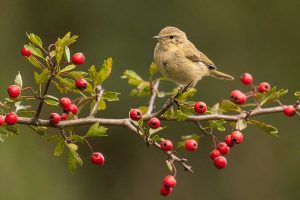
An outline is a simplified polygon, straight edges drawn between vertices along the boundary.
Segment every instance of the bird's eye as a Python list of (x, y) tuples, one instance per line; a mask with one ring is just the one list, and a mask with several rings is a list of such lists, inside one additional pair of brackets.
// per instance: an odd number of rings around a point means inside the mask
[(170, 35), (169, 38), (172, 39), (175, 37), (172, 35)]

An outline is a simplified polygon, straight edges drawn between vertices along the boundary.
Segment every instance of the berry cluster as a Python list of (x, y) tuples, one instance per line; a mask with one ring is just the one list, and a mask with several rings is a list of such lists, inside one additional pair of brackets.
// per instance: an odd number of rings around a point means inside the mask
[(160, 189), (160, 191), (161, 195), (166, 196), (170, 195), (172, 192), (174, 187), (176, 186), (177, 182), (174, 176), (172, 175), (168, 175), (166, 176), (165, 176), (163, 180), (163, 184)]
[(226, 136), (224, 142), (220, 142), (215, 149), (210, 152), (210, 157), (213, 161), (216, 168), (221, 169), (226, 167), (227, 165), (227, 160), (224, 156), (229, 154), (230, 152), (230, 148), (231, 148), (236, 144), (241, 144), (243, 140), (243, 134), (239, 131), (235, 131), (230, 134)]

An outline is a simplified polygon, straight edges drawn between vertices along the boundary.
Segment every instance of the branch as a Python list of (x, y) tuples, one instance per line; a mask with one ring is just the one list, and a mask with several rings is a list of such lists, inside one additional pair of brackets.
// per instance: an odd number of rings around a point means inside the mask
[(97, 112), (98, 107), (104, 91), (101, 86), (102, 85), (97, 85), (95, 89), (96, 90), (95, 103), (90, 113), (89, 117), (94, 117)]
[[(261, 115), (267, 115), (267, 114), (283, 112), (284, 107), (280, 106), (275, 106), (277, 107), (263, 108), (253, 111), (249, 114), (245, 113), (234, 115), (217, 114), (203, 115), (195, 116), (197, 115), (189, 116), (186, 121), (181, 121), (181, 123), (202, 121), (215, 120), (223, 119), (227, 121), (237, 121), (241, 119), (244, 119)], [(87, 118), (82, 118), (70, 120), (62, 121), (55, 127), (61, 128), (65, 128), (65, 127), (85, 125), (92, 124), (98, 122), (99, 124), (113, 126), (127, 126), (127, 122), (131, 122), (129, 118), (112, 119), (106, 118), (93, 118), (85, 117)], [(25, 117), (18, 117), (18, 123), (28, 125), (37, 125), (34, 123), (34, 119)], [(38, 125), (42, 126), (53, 127), (48, 120), (37, 119)], [(176, 121), (176, 118), (167, 119), (163, 117), (158, 117), (162, 120), (167, 121)], [(153, 115), (146, 115), (143, 119), (146, 121), (150, 119)], [(296, 110), (300, 110), (300, 105), (298, 105)]]
[(158, 79), (152, 87), (151, 92), (152, 93), (149, 101), (148, 109), (146, 113), (146, 115), (150, 115), (152, 112), (154, 108), (154, 105), (157, 94), (157, 91), (160, 83), (160, 79), (159, 81)]

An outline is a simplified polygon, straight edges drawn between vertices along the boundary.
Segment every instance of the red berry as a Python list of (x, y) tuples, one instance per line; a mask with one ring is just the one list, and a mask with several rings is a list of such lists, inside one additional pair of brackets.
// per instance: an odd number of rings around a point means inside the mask
[(172, 188), (176, 186), (176, 181), (175, 177), (171, 175), (167, 175), (163, 180), (163, 184), (165, 187)]
[(232, 135), (227, 135), (225, 138), (225, 142), (229, 147), (233, 147), (234, 145), (234, 141), (232, 139)]
[(23, 47), (21, 51), (22, 55), (28, 57), (30, 57), (32, 54), (32, 52), (28, 49), (24, 47)]
[(198, 101), (200, 102), (196, 102), (194, 105), (194, 109), (196, 113), (202, 114), (206, 112), (207, 108), (206, 104), (204, 102)]
[(229, 146), (224, 142), (220, 142), (217, 147), (217, 148), (220, 152), (222, 155), (226, 155), (229, 154), (230, 150)]
[(141, 119), (142, 118), (142, 114), (140, 110), (138, 109), (131, 109), (130, 113), (130, 117), (132, 120), (137, 121)]
[(239, 131), (235, 131), (231, 133), (231, 137), (232, 141), (233, 142), (237, 144), (238, 144), (242, 143), (243, 139), (243, 134)]
[(5, 123), (5, 119), (1, 114), (0, 116), (0, 126), (1, 126)]
[(153, 129), (156, 129), (160, 127), (160, 120), (158, 118), (154, 117), (155, 118), (151, 118), (148, 122), (149, 126)]
[(285, 115), (289, 117), (293, 116), (293, 114), (294, 116), (296, 112), (296, 108), (292, 105), (288, 105), (290, 106), (284, 106), (284, 110), (283, 110)]
[(74, 104), (72, 104), (70, 108), (70, 113), (71, 111), (73, 115), (76, 115), (78, 112), (78, 107)]
[(210, 158), (213, 159), (219, 156), (221, 156), (221, 152), (220, 154), (219, 150), (216, 149), (210, 152)]
[(77, 89), (81, 90), (85, 90), (87, 88), (88, 84), (88, 82), (84, 79), (78, 79), (77, 81), (76, 79), (75, 85)]
[(75, 64), (79, 65), (83, 64), (85, 60), (85, 56), (81, 53), (75, 53), (72, 57), (72, 62)]
[(165, 151), (171, 151), (173, 148), (173, 143), (169, 140), (165, 140), (161, 142), (160, 145), (161, 149)]
[(248, 85), (252, 84), (253, 79), (251, 74), (247, 73), (244, 73), (241, 77), (241, 81), (243, 84)]
[(59, 123), (61, 120), (61, 118), (59, 114), (55, 113), (51, 113), (49, 119), (51, 124), (55, 125)]
[(260, 83), (260, 85), (258, 86), (258, 90), (260, 93), (264, 93), (269, 92), (271, 87), (270, 88), (270, 84), (266, 82), (264, 82)]
[(185, 141), (185, 146), (186, 150), (191, 151), (196, 151), (198, 148), (198, 144), (196, 140), (193, 139), (189, 139)]
[(246, 103), (247, 99), (246, 95), (242, 92), (238, 90), (233, 90), (235, 91), (232, 91), (230, 96), (233, 102), (235, 102), (237, 104), (242, 104)]
[(63, 113), (62, 115), (61, 113), (61, 121), (64, 121), (68, 119), (68, 114), (67, 113)]
[(17, 115), (13, 112), (9, 113), (8, 113), (5, 118), (5, 122), (9, 125), (13, 125), (17, 123)]
[(226, 158), (222, 156), (219, 156), (214, 159), (214, 164), (216, 168), (221, 169), (226, 167), (227, 166), (227, 162)]
[(97, 165), (103, 165), (105, 163), (105, 159), (103, 155), (99, 152), (95, 152), (91, 155), (91, 159), (92, 163), (93, 163)]
[(62, 107), (66, 109), (68, 107), (71, 105), (71, 100), (69, 98), (65, 97), (64, 97), (60, 99), (60, 103)]
[(171, 194), (173, 189), (172, 188), (168, 188), (163, 185), (164, 186), (161, 186), (160, 190), (160, 194), (163, 196), (167, 196)]
[(20, 96), (21, 92), (21, 88), (19, 86), (15, 85), (10, 85), (7, 89), (9, 97), (12, 98), (16, 98)]

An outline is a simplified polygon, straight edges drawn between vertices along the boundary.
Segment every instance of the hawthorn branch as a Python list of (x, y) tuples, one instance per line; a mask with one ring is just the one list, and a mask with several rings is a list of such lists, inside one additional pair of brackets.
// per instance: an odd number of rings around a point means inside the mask
[(152, 112), (154, 108), (155, 100), (157, 95), (157, 91), (160, 83), (160, 80), (157, 80), (153, 86), (152, 84), (151, 92), (151, 96), (149, 102), (148, 109), (146, 113), (146, 115), (150, 115)]
[(95, 102), (91, 112), (90, 113), (89, 117), (93, 118), (97, 112), (98, 108), (100, 102), (104, 91), (101, 86), (102, 85), (97, 85), (95, 89), (96, 91)]

